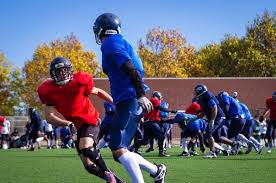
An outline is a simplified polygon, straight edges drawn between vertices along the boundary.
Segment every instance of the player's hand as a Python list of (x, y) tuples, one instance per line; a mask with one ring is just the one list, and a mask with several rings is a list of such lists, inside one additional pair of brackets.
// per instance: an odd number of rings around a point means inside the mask
[(144, 112), (148, 113), (153, 109), (153, 105), (152, 104), (146, 97), (142, 96), (143, 97), (138, 98), (138, 102), (141, 107), (143, 108)]
[(75, 127), (74, 126), (73, 122), (70, 121), (67, 125), (71, 131), (73, 131), (71, 130)]
[(210, 120), (208, 123), (208, 127), (211, 131), (214, 127), (214, 120)]

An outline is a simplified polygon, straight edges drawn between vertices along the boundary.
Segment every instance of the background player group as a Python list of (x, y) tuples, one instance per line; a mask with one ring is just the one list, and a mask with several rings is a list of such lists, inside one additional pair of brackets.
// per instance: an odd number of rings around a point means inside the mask
[[(101, 44), (102, 58), (102, 67), (110, 82), (111, 96), (103, 90), (94, 86), (93, 79), (89, 74), (82, 72), (75, 73), (69, 60), (62, 57), (55, 58), (50, 65), (50, 72), (51, 78), (44, 81), (38, 88), (39, 97), (44, 106), (47, 121), (56, 126), (68, 126), (77, 130), (76, 148), (85, 169), (90, 173), (103, 179), (107, 182), (122, 182), (106, 165), (104, 160), (101, 156), (99, 149), (108, 143), (115, 160), (121, 163), (134, 183), (140, 183), (144, 182), (141, 169), (149, 173), (155, 183), (164, 182), (167, 170), (166, 166), (162, 164), (158, 165), (149, 162), (140, 155), (138, 149), (143, 145), (150, 143), (151, 147), (146, 152), (153, 151), (153, 141), (157, 138), (160, 157), (168, 157), (164, 143), (165, 138), (173, 123), (178, 123), (182, 130), (181, 134), (183, 151), (182, 155), (189, 155), (188, 149), (192, 149), (190, 154), (196, 155), (195, 146), (196, 140), (199, 139), (201, 152), (205, 151), (204, 143), (211, 151), (204, 157), (211, 158), (216, 158), (216, 149), (228, 154), (227, 149), (221, 146), (221, 142), (231, 147), (231, 153), (236, 154), (239, 140), (247, 146), (246, 154), (250, 152), (253, 147), (259, 154), (263, 147), (252, 135), (252, 118), (246, 106), (230, 96), (226, 92), (222, 92), (216, 97), (202, 84), (195, 86), (193, 103), (187, 108), (186, 113), (179, 113), (175, 110), (169, 110), (166, 102), (162, 101), (162, 96), (160, 92), (153, 92), (150, 100), (144, 96), (149, 89), (143, 81), (144, 72), (141, 60), (130, 45), (120, 33), (121, 29), (120, 19), (115, 15), (108, 12), (99, 16), (94, 23), (93, 29), (97, 43)], [(90, 97), (92, 93), (105, 101), (104, 105), (106, 112), (104, 120), (100, 123), (99, 114), (92, 104)], [(176, 113), (175, 118), (169, 118), (169, 112)], [(189, 136), (191, 138), (190, 142), (186, 143)], [(134, 145), (130, 144), (134, 138)]]

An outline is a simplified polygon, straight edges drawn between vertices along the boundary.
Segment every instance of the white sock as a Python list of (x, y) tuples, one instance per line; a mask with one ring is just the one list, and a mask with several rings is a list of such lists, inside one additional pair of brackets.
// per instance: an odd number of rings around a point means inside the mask
[(128, 151), (122, 155), (118, 158), (121, 163), (124, 167), (126, 171), (127, 171), (129, 176), (130, 176), (133, 183), (144, 183), (144, 181), (142, 173), (140, 169), (139, 164), (135, 157)]
[(136, 153), (130, 152), (138, 162), (140, 167), (140, 168), (149, 173), (152, 175), (155, 175), (157, 172), (158, 171), (157, 166), (143, 158), (143, 157)]
[(96, 149), (100, 149), (104, 147), (106, 143), (107, 142), (103, 139), (105, 138), (101, 138), (98, 143), (96, 147)]
[(52, 140), (48, 139), (47, 144), (48, 147), (51, 147), (51, 141)]
[(246, 143), (247, 144), (251, 143), (250, 142), (243, 134), (238, 134), (237, 139), (241, 141)]
[(187, 139), (186, 138), (182, 138), (181, 141), (182, 147), (184, 151), (184, 152), (188, 152), (188, 148)]
[(223, 151), (224, 149), (222, 146), (215, 142), (214, 145), (215, 148), (220, 150)]
[(261, 145), (255, 138), (251, 136), (251, 137), (248, 139), (256, 145), (254, 146), (260, 147)]
[(274, 147), (276, 147), (276, 139), (274, 139)]
[(58, 140), (55, 141), (55, 146), (58, 147)]

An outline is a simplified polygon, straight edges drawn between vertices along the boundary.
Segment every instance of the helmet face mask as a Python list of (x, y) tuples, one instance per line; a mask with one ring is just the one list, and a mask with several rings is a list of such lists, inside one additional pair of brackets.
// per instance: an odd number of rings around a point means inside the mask
[(102, 42), (102, 38), (105, 36), (113, 35), (118, 33), (119, 35), (121, 26), (119, 18), (115, 15), (111, 13), (104, 13), (98, 17), (94, 23), (93, 27), (93, 31), (95, 35), (95, 39), (97, 44), (101, 44)]
[(62, 85), (67, 83), (71, 80), (73, 79), (73, 70), (70, 62), (66, 59), (61, 57), (57, 57), (51, 62), (50, 67), (50, 73), (51, 77), (55, 82), (58, 85)]
[(162, 94), (158, 91), (154, 91), (152, 94), (153, 99), (155, 97), (159, 99), (160, 101), (162, 98)]

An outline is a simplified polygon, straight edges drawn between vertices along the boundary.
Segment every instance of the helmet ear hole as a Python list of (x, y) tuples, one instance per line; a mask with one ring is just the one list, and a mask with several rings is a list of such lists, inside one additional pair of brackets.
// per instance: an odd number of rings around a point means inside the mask
[(96, 43), (101, 45), (102, 37), (111, 35), (115, 34), (119, 34), (121, 31), (121, 24), (119, 19), (115, 14), (109, 13), (104, 13), (98, 17), (94, 23), (93, 27), (93, 31), (95, 35)]

